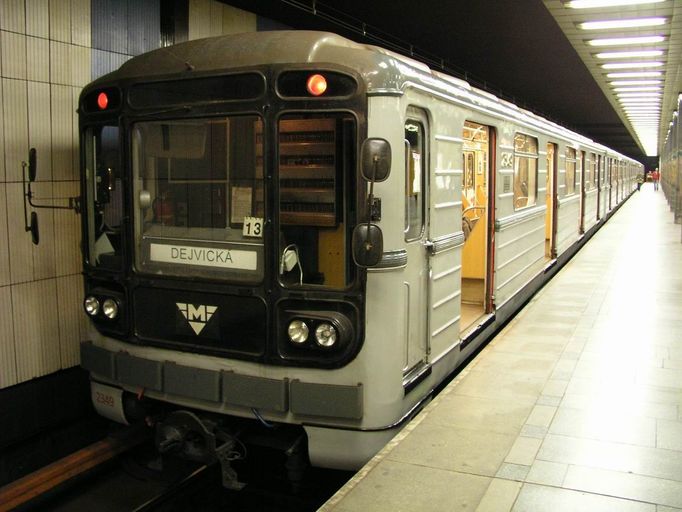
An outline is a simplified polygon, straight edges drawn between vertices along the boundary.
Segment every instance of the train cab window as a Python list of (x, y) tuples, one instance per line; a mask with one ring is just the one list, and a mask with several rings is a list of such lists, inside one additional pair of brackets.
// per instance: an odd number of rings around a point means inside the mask
[(538, 151), (538, 139), (524, 134), (516, 133), (514, 140), (515, 151), (514, 156), (514, 207), (516, 210), (535, 205), (537, 200)]
[(88, 259), (90, 264), (99, 268), (120, 269), (122, 262), (122, 242), (123, 192), (121, 177), (119, 147), (119, 129), (116, 125), (87, 128), (84, 136), (83, 145), (85, 153), (87, 214), (88, 224)]
[(415, 240), (421, 238), (424, 226), (424, 208), (425, 156), (424, 128), (422, 123), (414, 120), (408, 120), (405, 125), (405, 154), (406, 158), (405, 167), (405, 223), (404, 232), (406, 241)]
[(565, 167), (565, 195), (568, 196), (576, 193), (576, 168), (577, 166), (576, 149), (568, 147), (566, 150)]
[(353, 115), (338, 113), (292, 114), (284, 116), (278, 121), (279, 227), (279, 279), (284, 286), (291, 287), (314, 285), (343, 289), (353, 280), (355, 267), (350, 256), (350, 229), (354, 208), (356, 141), (356, 124)]
[(262, 120), (257, 116), (245, 115), (216, 118), (154, 121), (136, 123), (132, 129), (135, 229), (137, 243), (136, 262), (138, 269), (154, 273), (187, 276), (219, 277), (235, 281), (257, 282), (263, 277), (263, 230), (264, 204), (262, 148)]

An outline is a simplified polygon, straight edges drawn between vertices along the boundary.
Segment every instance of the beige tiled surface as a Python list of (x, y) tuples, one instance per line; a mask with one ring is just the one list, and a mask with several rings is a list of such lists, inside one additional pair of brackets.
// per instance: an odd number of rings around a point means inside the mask
[(477, 357), (402, 433), (320, 510), (340, 512), (408, 510), (413, 511), (463, 510), (479, 512), (672, 512), (682, 510), (682, 329), (682, 249), (679, 226), (675, 226), (662, 194), (647, 186), (629, 200), (580, 252)]

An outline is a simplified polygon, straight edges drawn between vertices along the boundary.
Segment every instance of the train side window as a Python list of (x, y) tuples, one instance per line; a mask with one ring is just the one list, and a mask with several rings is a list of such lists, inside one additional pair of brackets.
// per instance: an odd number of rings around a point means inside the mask
[(576, 168), (577, 164), (576, 153), (576, 149), (568, 147), (566, 150), (565, 177), (566, 193), (565, 195), (567, 196), (575, 194), (576, 190)]
[(422, 123), (410, 119), (405, 124), (405, 225), (404, 232), (406, 241), (419, 239), (422, 235), (424, 224), (425, 157), (424, 138), (424, 127)]
[(524, 134), (516, 133), (514, 140), (515, 151), (514, 156), (514, 207), (516, 211), (536, 204), (537, 200), (538, 151), (538, 139)]
[(86, 189), (88, 225), (88, 258), (91, 265), (103, 268), (119, 269), (122, 264), (122, 248), (121, 229), (123, 213), (123, 191), (119, 161), (119, 128), (115, 126), (89, 127), (85, 133), (83, 144), (85, 154), (86, 176)]
[(339, 289), (347, 287), (355, 276), (349, 249), (350, 241), (349, 231), (352, 227), (355, 209), (353, 195), (355, 184), (352, 177), (356, 164), (356, 121), (349, 113), (286, 114), (278, 121), (279, 223), (280, 282), (285, 286), (317, 285)]

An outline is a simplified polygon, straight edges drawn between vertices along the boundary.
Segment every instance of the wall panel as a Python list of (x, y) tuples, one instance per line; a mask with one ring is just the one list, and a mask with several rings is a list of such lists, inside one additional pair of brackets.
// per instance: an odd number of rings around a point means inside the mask
[(74, 114), (71, 88), (67, 86), (55, 85), (51, 85), (51, 108), (52, 116), (51, 120), (52, 134), (52, 152), (53, 176), (55, 180), (65, 180), (72, 179), (73, 173), (72, 167), (73, 123)]
[(22, 174), (21, 162), (27, 160), (28, 146), (28, 121), (27, 93), (26, 80), (3, 79), (3, 115), (5, 148), (5, 172), (7, 181), (20, 182)]
[[(39, 219), (40, 241), (39, 245), (30, 244), (33, 262), (33, 274), (32, 279), (35, 280), (54, 278), (56, 274), (55, 249), (55, 210), (47, 209), (36, 209)], [(35, 195), (37, 204), (51, 204), (50, 198), (55, 196), (55, 188), (52, 181), (48, 182), (36, 182), (32, 188)], [(29, 234), (24, 234), (24, 238), (30, 239)]]
[(70, 48), (71, 74), (69, 84), (73, 86), (77, 86), (79, 90), (90, 82), (91, 70), (91, 52), (90, 48), (75, 45), (71, 45)]
[(49, 38), (49, 0), (30, 0), (26, 2), (26, 33), (29, 35), (47, 39)]
[(7, 209), (7, 219), (8, 233), (7, 244), (9, 248), (10, 280), (12, 284), (23, 283), (33, 280), (33, 264), (31, 236), (25, 230), (25, 225), (23, 205), (23, 188), (21, 183), (8, 183), (6, 187)]
[(10, 276), (9, 250), (8, 225), (7, 210), (6, 187), (5, 183), (0, 182), (0, 241), (4, 242), (0, 244), (0, 286), (5, 286), (9, 285), (11, 281)]
[[(70, 210), (55, 210), (54, 214), (55, 232), (56, 234), (53, 246), (56, 256), (56, 275), (61, 276), (66, 276), (72, 274), (79, 274), (81, 269), (80, 237), (80, 217)], [(73, 197), (79, 195), (79, 183), (76, 181), (68, 182), (55, 182), (54, 187), (55, 197)]]
[(59, 335), (60, 357), (62, 367), (70, 367), (80, 364), (80, 354), (79, 350), (80, 342), (80, 328), (81, 318), (85, 317), (82, 307), (83, 284), (81, 276), (77, 274), (64, 277), (57, 278), (56, 282), (57, 286), (57, 297), (58, 303), (62, 312), (59, 316)]
[(49, 40), (37, 37), (26, 37), (27, 62), (26, 77), (30, 81), (49, 82), (50, 66), (50, 47)]
[(189, 40), (193, 40), (208, 37), (211, 35), (211, 6), (212, 0), (189, 0), (189, 17), (188, 36)]
[(71, 0), (71, 43), (75, 45), (86, 47), (90, 47), (91, 43), (91, 0)]
[(49, 17), (50, 39), (54, 41), (60, 41), (66, 43), (71, 43), (71, 0), (49, 0)]
[(26, 35), (6, 31), (2, 31), (0, 34), (2, 41), (2, 76), (5, 78), (26, 79)]
[(92, 48), (125, 54), (127, 52), (128, 34), (127, 26), (128, 14), (128, 3), (120, 0), (92, 0), (91, 6)]
[(223, 5), (222, 26), (222, 34), (232, 34), (244, 32), (253, 32), (257, 31), (257, 16), (253, 14), (228, 5)]
[(128, 37), (127, 54), (132, 55), (137, 55), (158, 48), (160, 43), (160, 0), (149, 0), (145, 2), (129, 2), (128, 7)]
[(51, 112), (50, 93), (50, 88), (49, 83), (27, 82), (28, 106), (28, 123), (29, 147), (35, 148), (37, 153), (37, 163), (38, 167), (37, 178), (38, 181), (52, 181), (52, 161), (51, 156), (52, 142), (51, 125), (45, 122), (49, 117)]
[(21, 284), (12, 287), (12, 306), (15, 331), (15, 340), (21, 340), (15, 346), (17, 365), (17, 372), (19, 381), (24, 381), (59, 370), (61, 366), (58, 338), (59, 326), (58, 319), (59, 313), (57, 305), (56, 280), (51, 279)]
[(55, 41), (50, 41), (50, 82), (53, 84), (70, 85), (71, 81), (71, 53), (70, 51), (71, 45)]
[(0, 3), (0, 29), (24, 34), (26, 21), (25, 20), (25, 11), (24, 0), (2, 0)]
[(5, 159), (4, 154), (5, 149), (4, 130), (4, 100), (3, 85), (3, 81), (4, 80), (0, 79), (0, 112), (2, 115), (3, 119), (0, 123), (0, 182), (5, 182), (6, 180)]
[(11, 289), (8, 285), (0, 287), (0, 389), (17, 383), (17, 374), (12, 312)]

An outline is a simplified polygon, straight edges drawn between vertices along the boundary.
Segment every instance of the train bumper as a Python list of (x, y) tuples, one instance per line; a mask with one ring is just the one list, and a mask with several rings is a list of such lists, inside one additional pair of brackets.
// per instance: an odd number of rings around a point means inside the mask
[(81, 366), (97, 377), (125, 388), (139, 391), (152, 392), (181, 399), (184, 403), (195, 400), (199, 408), (221, 412), (228, 406), (247, 411), (253, 409), (281, 416), (291, 412), (297, 423), (309, 421), (334, 423), (339, 420), (346, 422), (357, 423), (363, 418), (363, 384), (351, 385), (328, 384), (304, 382), (297, 379), (275, 379), (241, 374), (231, 371), (223, 371), (185, 366), (169, 361), (160, 361), (134, 356), (124, 351), (111, 351), (84, 341), (81, 345)]

